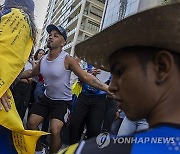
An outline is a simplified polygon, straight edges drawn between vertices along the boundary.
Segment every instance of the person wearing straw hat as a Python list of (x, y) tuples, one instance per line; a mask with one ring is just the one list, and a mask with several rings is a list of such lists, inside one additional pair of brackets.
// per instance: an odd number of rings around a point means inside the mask
[(75, 144), (64, 151), (64, 153), (75, 151), (78, 153), (114, 153), (132, 153), (144, 153), (148, 154), (157, 153), (163, 153), (172, 154), (180, 152), (180, 94), (180, 37), (180, 2), (167, 5), (161, 6), (144, 11), (128, 17), (124, 20), (120, 21), (89, 39), (77, 45), (75, 49), (76, 54), (79, 58), (83, 59), (99, 68), (106, 70), (111, 71), (112, 75), (112, 80), (108, 89), (114, 94), (114, 99), (119, 102), (121, 108), (130, 120), (137, 120), (146, 118), (150, 126), (149, 130), (140, 132), (128, 137), (114, 137), (106, 133), (98, 135), (98, 137), (87, 141), (82, 141), (79, 145)]

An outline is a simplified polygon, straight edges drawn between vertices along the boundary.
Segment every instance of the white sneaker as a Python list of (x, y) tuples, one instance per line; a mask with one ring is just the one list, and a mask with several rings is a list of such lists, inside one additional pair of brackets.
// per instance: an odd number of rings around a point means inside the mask
[(35, 154), (42, 154), (42, 151), (35, 151)]
[(46, 149), (44, 147), (42, 150), (42, 154), (46, 154)]

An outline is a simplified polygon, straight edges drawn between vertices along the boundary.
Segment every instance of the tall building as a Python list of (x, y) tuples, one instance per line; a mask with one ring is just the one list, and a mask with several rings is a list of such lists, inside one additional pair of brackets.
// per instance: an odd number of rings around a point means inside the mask
[(66, 29), (68, 38), (67, 39), (67, 44), (62, 48), (73, 56), (74, 54), (74, 48), (76, 44), (92, 36), (98, 32), (100, 27), (101, 20), (104, 8), (105, 0), (50, 0), (49, 3), (43, 29), (42, 32), (40, 43), (40, 47), (42, 48), (46, 48), (47, 39), (48, 35), (46, 31), (46, 26), (52, 23), (56, 25), (60, 25), (64, 27)]
[(41, 37), (42, 29), (37, 29), (36, 40), (37, 43), (35, 44), (34, 48), (34, 52), (36, 52), (39, 48), (39, 44), (38, 44), (40, 41)]
[(105, 6), (104, 9), (103, 17), (101, 25), (101, 30), (111, 25), (120, 20), (121, 20), (126, 17), (136, 13), (139, 11), (141, 11), (155, 6), (160, 5), (168, 0), (106, 0)]

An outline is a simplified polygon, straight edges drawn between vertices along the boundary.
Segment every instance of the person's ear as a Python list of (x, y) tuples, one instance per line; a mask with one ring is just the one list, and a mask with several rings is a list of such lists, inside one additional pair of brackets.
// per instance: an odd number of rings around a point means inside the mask
[(159, 85), (166, 81), (171, 73), (172, 67), (174, 60), (173, 55), (169, 52), (165, 51), (161, 51), (159, 52), (158, 52), (155, 58), (155, 62), (156, 68), (157, 77), (155, 82)]
[(65, 41), (64, 44), (64, 46), (68, 43)]
[(62, 47), (66, 45), (66, 41), (64, 39), (64, 41), (61, 45)]

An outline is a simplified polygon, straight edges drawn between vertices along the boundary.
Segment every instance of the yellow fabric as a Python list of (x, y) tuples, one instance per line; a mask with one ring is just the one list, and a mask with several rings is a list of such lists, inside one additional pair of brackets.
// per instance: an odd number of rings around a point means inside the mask
[(82, 90), (82, 86), (79, 82), (78, 79), (72, 86), (72, 94), (74, 94), (78, 97)]
[(64, 149), (57, 154), (74, 154), (78, 146), (78, 144), (73, 144), (75, 145), (72, 145)]
[(18, 9), (12, 9), (11, 12), (3, 16), (2, 17), (0, 23), (0, 99), (7, 90), (11, 98), (10, 100), (12, 108), (8, 113), (3, 108), (3, 111), (0, 111), (0, 124), (8, 129), (12, 130), (13, 142), (18, 153), (21, 154), (34, 154), (37, 140), (41, 135), (48, 134), (44, 132), (25, 130), (23, 126), (22, 122), (16, 110), (15, 104), (10, 90), (8, 89), (23, 68), (28, 58), (31, 51), (33, 42), (32, 40), (30, 27), (21, 11)]
[(12, 11), (6, 15), (2, 16), (0, 23), (0, 98), (10, 86), (23, 68), (28, 59), (32, 46), (33, 43), (31, 35), (30, 28), (24, 16), (20, 11), (19, 9), (12, 9)]
[(13, 98), (10, 90), (8, 90), (8, 93), (11, 97), (10, 102), (12, 107), (10, 111), (8, 112), (6, 112), (3, 108), (3, 111), (0, 111), (0, 125), (1, 125), (11, 130), (12, 130), (12, 132), (13, 142), (16, 149), (19, 154), (34, 154), (36, 145), (36, 143), (38, 139), (41, 135), (46, 135), (47, 133), (39, 131), (37, 131), (25, 130), (23, 126), (22, 122), (17, 112)]

